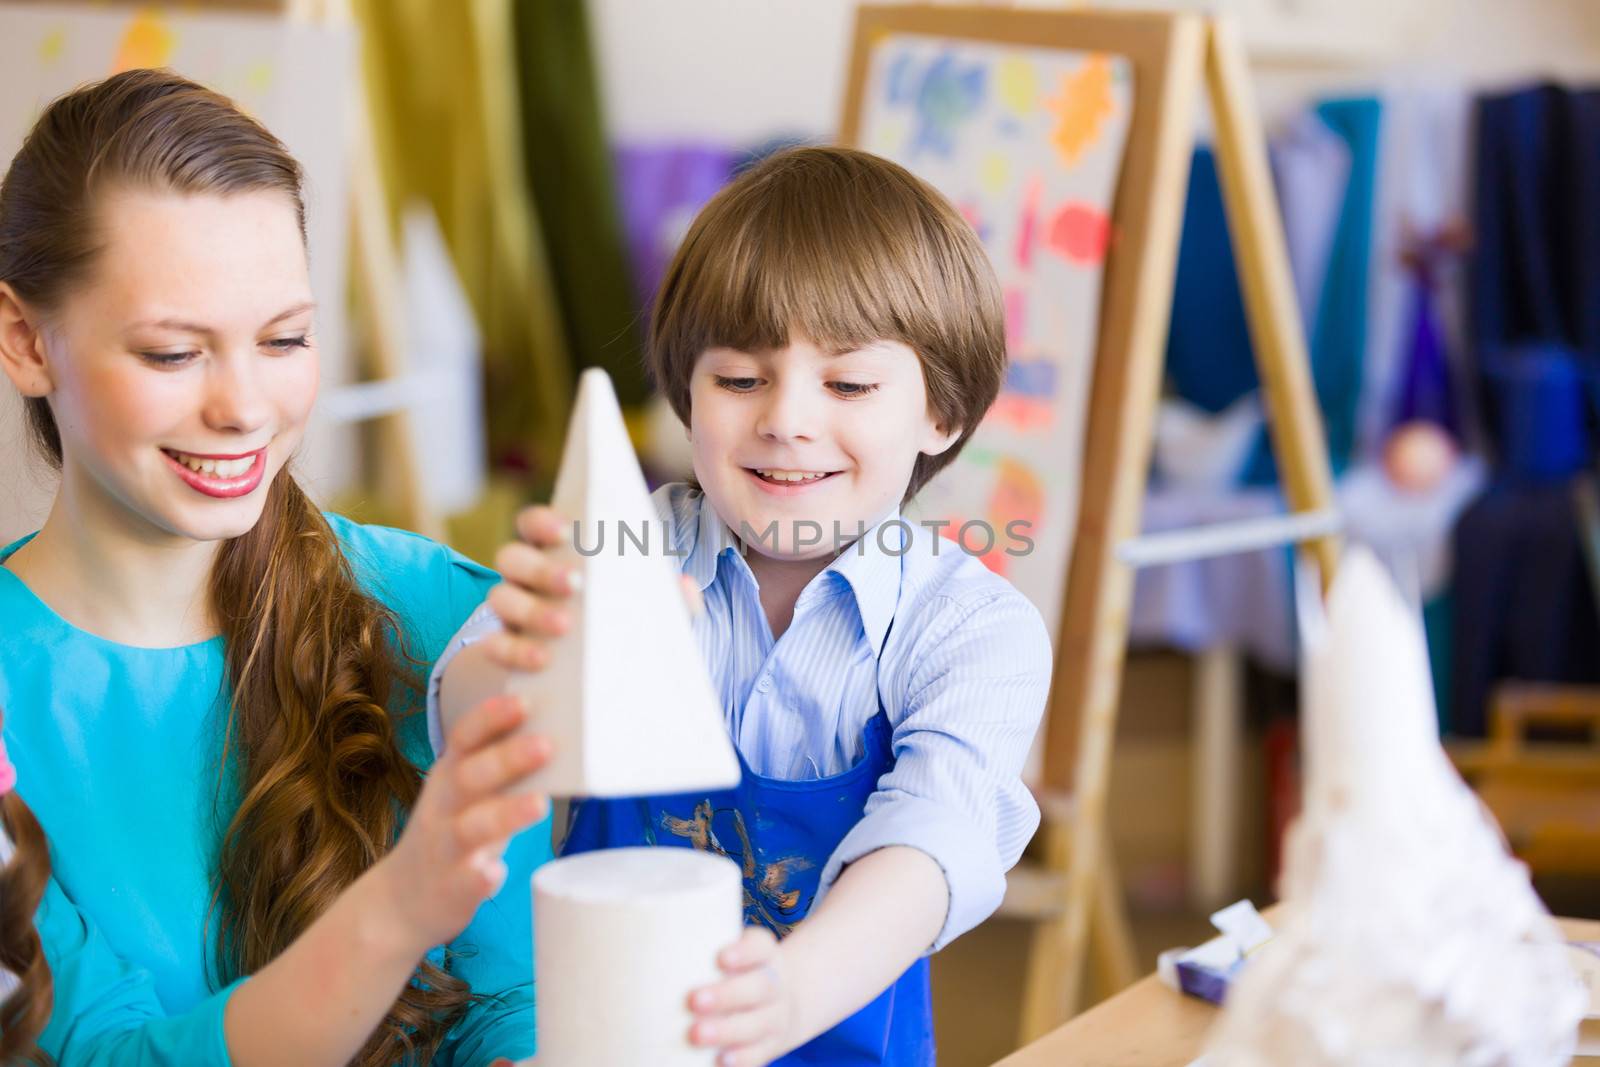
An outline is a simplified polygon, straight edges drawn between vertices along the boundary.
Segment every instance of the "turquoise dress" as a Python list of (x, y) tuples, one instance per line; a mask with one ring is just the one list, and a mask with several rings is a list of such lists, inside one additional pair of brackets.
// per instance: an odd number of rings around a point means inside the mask
[[(230, 1064), (222, 1030), (225, 1002), (238, 982), (223, 986), (214, 973), (215, 920), (207, 923), (216, 850), (231, 810), (218, 810), (219, 762), (226, 701), (222, 638), (184, 647), (152, 649), (115, 644), (76, 628), (54, 613), (8, 570), (0, 565), (0, 698), (6, 744), (19, 771), (19, 791), (50, 838), (54, 876), (37, 919), (55, 981), (55, 1014), (40, 1043), (60, 1066), (199, 1067)], [(450, 947), (448, 969), (482, 994), (433, 1061), (448, 1067), (486, 1065), (496, 1057), (523, 1058), (533, 1053), (531, 871), (551, 856), (548, 820), (514, 840), (506, 857), (511, 876)], [(429, 666), (497, 579), (495, 574), (425, 537), (328, 517), (364, 588), (395, 610), (410, 654)], [(402, 750), (424, 770), (433, 759), (421, 708), (397, 718)], [(442, 945), (429, 955), (438, 963), (447, 959)], [(23, 541), (0, 550), (1, 564)]]

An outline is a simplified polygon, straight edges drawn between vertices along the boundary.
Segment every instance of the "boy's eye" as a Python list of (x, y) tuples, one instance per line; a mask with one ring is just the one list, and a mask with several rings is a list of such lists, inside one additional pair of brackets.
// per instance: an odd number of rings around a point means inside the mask
[(156, 366), (166, 368), (174, 368), (186, 364), (199, 356), (197, 351), (184, 351), (182, 352), (139, 352), (138, 355), (145, 361)]
[(288, 352), (296, 349), (309, 348), (308, 335), (299, 335), (290, 337), (272, 339), (264, 342), (264, 346), (282, 352)]
[(831, 388), (840, 396), (850, 398), (865, 396), (877, 390), (880, 386), (876, 383), (840, 382), (829, 383)]
[(759, 380), (755, 378), (715, 376), (715, 384), (720, 388), (735, 392), (747, 392), (753, 389), (758, 384)]

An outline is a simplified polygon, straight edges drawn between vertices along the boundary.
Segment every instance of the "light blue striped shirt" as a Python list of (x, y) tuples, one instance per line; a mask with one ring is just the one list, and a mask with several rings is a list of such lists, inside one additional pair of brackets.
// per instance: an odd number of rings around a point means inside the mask
[[(789, 628), (774, 641), (751, 570), (735, 546), (736, 539), (696, 489), (677, 483), (658, 490), (653, 498), (672, 537), (671, 556), (704, 592), (706, 612), (696, 621), (695, 632), (734, 741), (753, 771), (771, 778), (803, 780), (842, 773), (863, 756), (865, 727), (882, 705), (890, 722), (895, 762), (822, 872), (819, 902), (844, 866), (877, 849), (895, 845), (914, 847), (937, 861), (947, 880), (950, 907), (934, 951), (987, 918), (1000, 904), (1008, 871), (1037, 827), (1040, 813), (1020, 774), (1047, 698), (1053, 651), (1041, 616), (1023, 595), (953, 543), (892, 515), (847, 548), (800, 592)], [(485, 604), (462, 628), (435, 666), (435, 682), (456, 651), (500, 626)]]

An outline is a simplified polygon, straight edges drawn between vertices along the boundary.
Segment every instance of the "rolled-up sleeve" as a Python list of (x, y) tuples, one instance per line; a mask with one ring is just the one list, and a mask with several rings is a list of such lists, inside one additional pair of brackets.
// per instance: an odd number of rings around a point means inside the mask
[(1020, 594), (1010, 589), (967, 607), (952, 603), (930, 620), (912, 655), (901, 713), (890, 707), (894, 763), (867, 802), (863, 818), (849, 832), (823, 868), (818, 904), (846, 866), (881, 847), (910, 846), (932, 857), (944, 874), (950, 898), (945, 923), (929, 951), (936, 951), (992, 914), (1005, 894), (1005, 873), (1014, 865), (1039, 824), (1039, 808), (1020, 776), (1047, 700), (1053, 656), (1048, 634), (1036, 609)]
[(443, 754), (445, 746), (445, 735), (440, 698), (444, 674), (451, 661), (468, 646), (503, 629), (503, 624), (485, 600), (467, 618), (465, 622), (449, 640), (433, 665), (428, 682), (426, 696), (426, 709), (428, 736), (435, 758)]

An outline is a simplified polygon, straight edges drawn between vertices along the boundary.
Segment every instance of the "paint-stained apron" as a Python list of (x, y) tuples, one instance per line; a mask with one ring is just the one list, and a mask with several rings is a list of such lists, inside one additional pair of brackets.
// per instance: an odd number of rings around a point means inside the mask
[[(809, 911), (818, 888), (821, 871), (848, 831), (862, 818), (866, 801), (894, 762), (888, 718), (881, 709), (865, 728), (864, 758), (839, 775), (808, 781), (787, 781), (757, 776), (740, 755), (742, 782), (732, 789), (712, 793), (611, 800), (586, 799), (572, 804), (563, 854), (640, 845), (692, 847), (728, 856), (743, 867), (745, 923), (764, 925), (782, 939)], [(928, 963), (924, 956), (868, 1005), (830, 1030), (774, 1062), (780, 1065), (927, 1067), (935, 1062)]]

